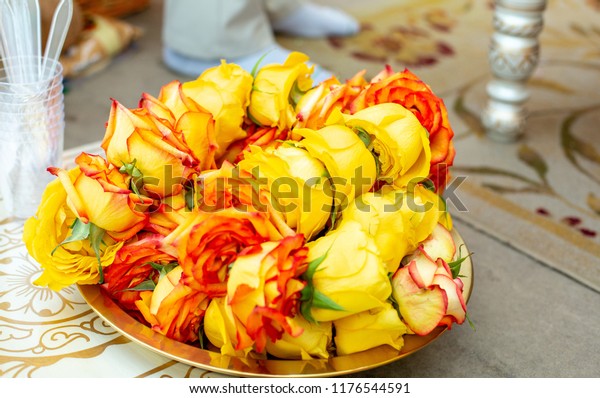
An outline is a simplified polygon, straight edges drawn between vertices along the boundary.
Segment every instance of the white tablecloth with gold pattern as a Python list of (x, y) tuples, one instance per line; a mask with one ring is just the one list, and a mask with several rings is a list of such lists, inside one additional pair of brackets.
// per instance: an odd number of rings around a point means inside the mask
[[(57, 292), (35, 286), (31, 283), (40, 275), (40, 267), (28, 254), (22, 240), (23, 220), (10, 219), (6, 215), (0, 201), (0, 376), (7, 377), (212, 377), (221, 375), (185, 365), (155, 353), (125, 338), (103, 321), (86, 303), (75, 286)], [(64, 159), (71, 160), (81, 151), (95, 152), (99, 149), (98, 143), (64, 152)]]

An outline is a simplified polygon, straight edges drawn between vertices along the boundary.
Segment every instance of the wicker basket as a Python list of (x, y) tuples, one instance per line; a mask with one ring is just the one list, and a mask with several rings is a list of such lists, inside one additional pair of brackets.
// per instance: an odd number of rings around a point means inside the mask
[(109, 17), (113, 17), (117, 18), (122, 17), (139, 12), (145, 9), (149, 6), (150, 0), (76, 0), (83, 11)]

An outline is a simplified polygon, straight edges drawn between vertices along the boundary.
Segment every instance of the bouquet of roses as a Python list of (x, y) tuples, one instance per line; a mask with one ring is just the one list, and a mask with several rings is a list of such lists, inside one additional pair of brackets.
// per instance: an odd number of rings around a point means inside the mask
[(129, 109), (114, 99), (102, 144), (105, 156), (80, 153), (71, 169), (49, 168), (57, 179), (47, 186), (36, 215), (25, 223), (24, 238), (29, 253), (40, 263), (44, 273), (34, 283), (56, 290), (75, 284), (97, 284), (124, 310), (159, 333), (185, 343), (213, 347), (228, 355), (307, 359), (349, 354), (386, 344), (400, 350), (405, 334), (426, 335), (440, 325), (462, 324), (467, 314), (450, 218), (441, 197), (454, 156), (452, 133), (444, 104), (427, 85), (409, 71), (395, 73), (388, 67), (369, 82), (360, 73), (344, 83), (333, 77), (313, 87), (307, 56), (293, 52), (284, 64), (270, 64), (249, 73), (237, 65), (224, 62), (188, 82), (173, 81), (163, 86), (156, 97), (143, 93), (138, 108)]

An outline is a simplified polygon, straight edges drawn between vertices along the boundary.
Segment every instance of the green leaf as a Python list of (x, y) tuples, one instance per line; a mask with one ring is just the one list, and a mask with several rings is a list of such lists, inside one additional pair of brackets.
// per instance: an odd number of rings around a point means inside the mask
[(434, 182), (430, 179), (428, 178), (426, 178), (421, 181), (420, 182), (423, 187), (428, 190), (432, 192), (435, 192), (435, 186)]
[(203, 322), (202, 324), (199, 328), (198, 338), (198, 342), (201, 349), (205, 349), (206, 347), (204, 336), (204, 329)]
[(257, 72), (258, 74), (259, 67), (262, 62), (267, 55), (268, 55), (270, 51), (268, 52), (267, 52), (260, 57), (254, 65), (251, 71), (251, 76), (254, 78), (252, 79), (256, 78)]
[(293, 86), (291, 92), (290, 90), (289, 98), (289, 102), (295, 107), (300, 101), (303, 96), (306, 92), (300, 90), (296, 81)]
[(82, 222), (78, 217), (74, 222), (71, 227), (71, 235), (62, 242), (52, 250), (51, 255), (53, 255), (56, 250), (61, 246), (68, 243), (87, 239), (90, 233), (91, 223), (87, 223)]
[(150, 262), (145, 264), (150, 264), (155, 270), (159, 271), (159, 280), (179, 265), (177, 262), (175, 262), (164, 264), (157, 263), (153, 262)]
[(374, 158), (376, 169), (376, 179), (378, 180), (381, 173), (381, 162), (378, 155), (374, 150), (374, 144), (373, 146), (374, 137), (370, 135), (367, 131), (360, 127), (355, 127), (355, 132), (359, 138), (370, 152)]
[(155, 289), (156, 285), (153, 280), (146, 280), (131, 288), (125, 289), (125, 291), (152, 291)]
[(135, 178), (140, 178), (144, 177), (140, 170), (136, 167), (136, 163), (137, 161), (135, 158), (133, 161), (129, 163), (125, 163), (120, 167), (119, 171), (123, 174), (127, 174)]
[(334, 310), (339, 311), (344, 311), (344, 308), (325, 295), (319, 291), (315, 290), (313, 294), (312, 306), (318, 308)]
[(366, 148), (370, 150), (371, 148), (372, 142), (373, 140), (370, 134), (365, 130), (359, 127), (355, 128), (357, 135), (364, 144)]
[(195, 206), (194, 196), (194, 191), (193, 187), (190, 189), (186, 190), (184, 196), (187, 210), (193, 210)]
[(302, 277), (308, 283), (301, 292), (301, 302), (300, 309), (301, 313), (306, 320), (313, 323), (316, 323), (311, 312), (312, 307), (336, 310), (344, 310), (344, 309), (328, 297), (315, 289), (312, 280), (319, 267), (326, 258), (329, 252), (329, 250), (321, 256), (311, 261)]
[(305, 275), (307, 281), (312, 283), (312, 279), (317, 269), (322, 263), (326, 258), (329, 252), (330, 251), (327, 251), (321, 256), (311, 261), (308, 266), (307, 270), (304, 275)]
[(473, 254), (471, 253), (463, 257), (462, 256), (462, 249), (464, 245), (460, 245), (459, 250), (458, 259), (454, 261), (448, 263), (448, 265), (452, 273), (452, 278), (456, 278), (460, 276), (460, 271), (462, 263)]
[[(308, 301), (301, 301), (300, 310), (301, 313), (304, 318), (305, 319), (309, 322), (313, 323), (317, 323), (317, 321), (312, 317), (311, 308), (311, 303)], [(306, 286), (305, 288), (302, 292), (303, 296), (306, 289)]]
[(329, 229), (330, 231), (334, 229), (336, 224), (338, 215), (338, 211), (332, 203), (332, 209), (330, 216), (330, 223), (331, 225)]
[(465, 313), (466, 318), (469, 324), (473, 331), (476, 331), (475, 325), (474, 324), (468, 315), (468, 313)]
[(143, 174), (136, 166), (137, 161), (135, 158), (132, 162), (128, 163), (124, 163), (119, 169), (120, 173), (125, 174), (131, 176), (130, 188), (136, 195), (141, 196), (140, 191), (139, 193), (138, 183), (142, 182), (143, 178)]
[(101, 261), (101, 257), (100, 246), (105, 234), (105, 230), (99, 227), (92, 223), (88, 223), (90, 224), (89, 234), (90, 244), (96, 256), (98, 264), (98, 268), (100, 277), (99, 284), (104, 283), (104, 278), (103, 269)]

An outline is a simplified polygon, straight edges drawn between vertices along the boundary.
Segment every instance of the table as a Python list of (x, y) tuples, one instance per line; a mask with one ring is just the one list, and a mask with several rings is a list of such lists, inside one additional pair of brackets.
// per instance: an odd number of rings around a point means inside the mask
[[(349, 376), (356, 377), (600, 377), (600, 370), (597, 365), (600, 358), (600, 294), (549, 268), (471, 226), (466, 213), (455, 218), (455, 225), (473, 253), (474, 271), (474, 289), (467, 309), (476, 329), (465, 324), (457, 326), (420, 351), (393, 363)], [(75, 286), (58, 293), (31, 285), (39, 272), (39, 267), (28, 255), (21, 241), (22, 223), (0, 216), (0, 376), (5, 377), (113, 377), (120, 378), (143, 377), (220, 377), (224, 376), (182, 364), (148, 350), (122, 336), (99, 318), (84, 301)], [(81, 151), (96, 152), (100, 147), (97, 143), (65, 151), (64, 160), (69, 163)], [(568, 261), (567, 247), (564, 261)]]

